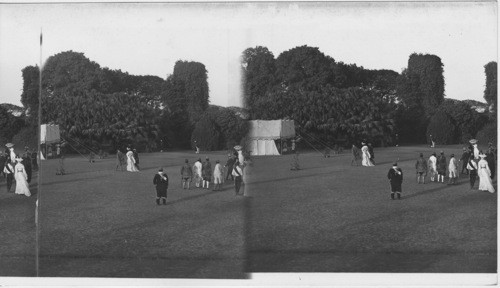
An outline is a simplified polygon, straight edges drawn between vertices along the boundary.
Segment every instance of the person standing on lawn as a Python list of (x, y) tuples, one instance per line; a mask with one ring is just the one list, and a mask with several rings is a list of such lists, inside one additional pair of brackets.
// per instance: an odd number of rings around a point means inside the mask
[(417, 184), (420, 184), (420, 180), (422, 180), (422, 184), (425, 184), (425, 178), (427, 174), (427, 161), (423, 158), (423, 154), (421, 153), (420, 152), (420, 156), (417, 160), (416, 164), (415, 164), (417, 176)]
[(154, 176), (153, 181), (153, 183), (156, 187), (156, 191), (157, 195), (156, 200), (156, 204), (159, 205), (161, 200), (163, 201), (163, 205), (166, 205), (167, 193), (168, 186), (169, 182), (168, 176), (164, 173), (163, 172), (163, 168), (159, 168), (158, 173)]
[(27, 176), (27, 182), (28, 184), (31, 182), (32, 176), (32, 172), (31, 157), (28, 155), (30, 154), (29, 151), (23, 154), (23, 165), (24, 165)]
[(436, 175), (437, 177), (437, 162), (436, 153), (431, 153), (433, 154), (429, 157), (428, 164), (428, 168), (430, 175), (430, 181), (433, 182), (436, 178), (436, 181), (438, 181)]
[[(464, 174), (468, 174), (467, 164), (470, 156), (469, 150), (465, 147), (463, 147), (463, 152), (461, 157), (458, 161), (462, 163), (462, 166), (460, 174)], [(465, 170), (465, 173), (464, 172)]]
[(228, 154), (228, 160), (226, 162), (225, 166), (224, 166), (227, 170), (227, 174), (225, 178), (225, 180), (228, 180), (230, 176), (232, 181), (234, 178), (232, 174), (233, 166), (235, 162), (235, 158), (230, 154)]
[(190, 190), (190, 183), (192, 180), (193, 175), (193, 171), (189, 163), (189, 159), (185, 159), (185, 164), (182, 166), (181, 171), (181, 177), (183, 190), (184, 189), (188, 188), (186, 189)]
[(473, 155), (470, 155), (468, 160), (467, 163), (467, 168), (469, 172), (470, 182), (470, 190), (473, 190), (474, 185), (477, 177), (477, 173), (478, 167)]
[(492, 184), (491, 178), (491, 172), (487, 161), (485, 160), (486, 156), (485, 154), (480, 154), (479, 156), (481, 159), (478, 163), (479, 188), (477, 188), (481, 191), (487, 191), (491, 193), (492, 193), (496, 192)]
[(458, 176), (458, 165), (457, 161), (454, 156), (454, 154), (451, 154), (449, 163), (448, 168), (449, 174), (449, 178), (448, 185), (456, 184), (456, 179)]
[(445, 173), (446, 175), (446, 169), (447, 163), (446, 158), (443, 151), (442, 152), (441, 150), (440, 155), (437, 159), (437, 165), (438, 181), (436, 182), (440, 182), (440, 178), (442, 183), (444, 183)]
[(200, 158), (194, 163), (193, 168), (193, 170), (195, 186), (198, 188), (200, 187), (200, 183), (202, 183), (202, 165), (201, 158)]
[(369, 167), (370, 166), (374, 166), (372, 162), (370, 160), (371, 156), (369, 152), (369, 149), (365, 142), (363, 142), (362, 145), (363, 145), (361, 150), (362, 152), (362, 165), (365, 166)]
[(236, 196), (240, 195), (240, 189), (242, 184), (243, 170), (241, 166), (241, 164), (237, 159), (233, 167), (232, 173), (234, 177), (235, 193)]
[(135, 160), (133, 151), (129, 147), (127, 148), (128, 152), (126, 153), (127, 161), (127, 171), (132, 172), (137, 172), (139, 171), (137, 168), (135, 164)]
[(395, 192), (397, 195), (397, 199), (399, 200), (401, 199), (402, 187), (403, 177), (403, 173), (402, 169), (398, 167), (396, 162), (394, 162), (392, 168), (390, 168), (388, 173), (387, 176), (390, 182), (391, 188), (391, 199), (395, 201)]
[(212, 175), (212, 167), (208, 157), (206, 157), (206, 161), (202, 164), (202, 170), (203, 186), (201, 187), (208, 189), (211, 181)]
[(221, 165), (219, 160), (216, 160), (216, 165), (215, 165), (213, 174), (214, 180), (214, 187), (213, 191), (222, 190), (221, 187), (223, 180), (224, 173), (222, 165)]
[(16, 181), (16, 185), (15, 194), (25, 195), (26, 196), (30, 198), (31, 194), (28, 187), (29, 185), (27, 179), (29, 179), (24, 166), (22, 163), (23, 159), (19, 157), (16, 157), (17, 164), (15, 165), (14, 170), (15, 171), (14, 176)]
[(3, 172), (5, 175), (6, 177), (7, 191), (9, 194), (13, 183), (14, 177), (14, 166), (10, 160), (10, 157), (7, 157), (3, 168)]

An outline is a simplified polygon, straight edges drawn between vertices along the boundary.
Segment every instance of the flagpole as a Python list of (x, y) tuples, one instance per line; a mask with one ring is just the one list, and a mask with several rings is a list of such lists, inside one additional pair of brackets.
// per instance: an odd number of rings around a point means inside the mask
[(40, 36), (40, 55), (39, 78), (39, 87), (38, 120), (38, 152), (36, 157), (39, 159), (37, 188), (38, 188), (36, 208), (36, 217), (37, 221), (36, 226), (36, 276), (39, 277), (39, 244), (40, 246), (39, 239), (40, 229), (39, 222), (40, 218), (39, 216), (40, 212), (40, 208), (39, 204), (41, 201), (41, 194), (42, 187), (41, 183), (42, 175), (42, 164), (40, 156), (42, 152), (41, 139), (41, 123), (42, 111), (41, 107), (42, 103), (42, 46), (42, 29), (41, 27)]

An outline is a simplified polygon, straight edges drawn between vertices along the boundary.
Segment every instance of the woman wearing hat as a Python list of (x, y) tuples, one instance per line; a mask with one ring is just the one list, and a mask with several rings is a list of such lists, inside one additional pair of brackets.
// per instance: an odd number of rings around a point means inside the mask
[(479, 188), (477, 188), (481, 191), (487, 191), (491, 193), (492, 193), (496, 192), (492, 184), (491, 178), (491, 172), (488, 163), (485, 159), (486, 155), (481, 153), (479, 156), (481, 159), (478, 163)]
[(372, 162), (370, 160), (371, 156), (369, 152), (369, 148), (364, 141), (362, 144), (363, 145), (361, 150), (362, 152), (362, 165), (365, 166), (369, 167), (370, 166), (374, 166)]
[(23, 159), (19, 157), (16, 157), (15, 159), (17, 163), (14, 168), (15, 174), (14, 172), (14, 177), (16, 181), (16, 185), (15, 194), (23, 194), (29, 197), (31, 194), (28, 187), (28, 181), (27, 183), (28, 176), (25, 169), (24, 165), (22, 163)]
[(139, 171), (136, 166), (136, 162), (134, 156), (134, 152), (130, 149), (132, 148), (127, 147), (127, 151), (128, 150), (126, 154), (127, 162), (127, 171), (132, 172), (137, 172)]

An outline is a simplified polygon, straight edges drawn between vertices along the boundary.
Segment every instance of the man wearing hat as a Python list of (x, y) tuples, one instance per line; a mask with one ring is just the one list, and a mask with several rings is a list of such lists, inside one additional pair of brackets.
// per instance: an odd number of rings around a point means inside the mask
[(156, 201), (157, 205), (160, 205), (160, 200), (164, 201), (163, 202), (163, 205), (166, 205), (167, 191), (169, 182), (168, 177), (164, 172), (163, 174), (163, 168), (159, 168), (158, 173), (154, 176), (153, 183), (156, 187), (157, 197), (156, 196)]
[[(468, 174), (467, 165), (467, 163), (469, 159), (470, 155), (469, 150), (465, 147), (463, 147), (463, 152), (461, 157), (458, 161), (462, 163), (462, 168), (460, 174), (464, 174)], [(465, 170), (465, 173), (464, 172)]]
[(3, 172), (6, 177), (7, 187), (7, 192), (10, 192), (13, 182), (14, 176), (14, 165), (9, 156), (8, 156), (3, 167)]
[(396, 162), (394, 162), (392, 168), (390, 168), (387, 176), (390, 182), (391, 188), (391, 199), (395, 201), (395, 193), (397, 193), (397, 199), (400, 200), (401, 198), (402, 189), (403, 175), (402, 169), (398, 167)]
[(0, 153), (0, 177), (1, 175), (0, 180), (1, 182), (5, 177), (5, 173), (3, 172), (3, 168), (5, 164), (5, 163), (7, 160), (7, 158), (1, 150)]

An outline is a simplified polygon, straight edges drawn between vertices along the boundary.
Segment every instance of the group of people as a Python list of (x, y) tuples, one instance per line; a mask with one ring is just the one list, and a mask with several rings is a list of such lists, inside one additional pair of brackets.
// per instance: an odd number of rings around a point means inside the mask
[[(7, 143), (5, 153), (0, 152), (0, 167), (2, 167), (0, 174), (1, 175), (0, 179), (6, 179), (7, 188), (7, 192), (10, 193), (14, 182), (16, 183), (14, 193), (27, 196), (31, 196), (29, 188), (29, 184), (31, 180), (33, 168), (32, 162), (33, 164), (32, 156), (28, 148), (26, 146), (23, 157), (16, 153), (12, 144)], [(37, 169), (37, 166), (33, 167)], [(36, 157), (35, 162), (36, 164)]]
[[(195, 188), (210, 189), (211, 184), (213, 181), (213, 191), (221, 191), (224, 183), (230, 179), (234, 181), (235, 193), (236, 196), (243, 195), (240, 191), (243, 182), (244, 160), (240, 150), (236, 154), (228, 154), (228, 158), (224, 166), (217, 160), (215, 161), (215, 165), (212, 169), (212, 164), (207, 156), (203, 162), (199, 157), (192, 166), (186, 158), (180, 171), (182, 187), (184, 189), (191, 190), (191, 182), (194, 182)], [(158, 172), (153, 179), (153, 184), (155, 185), (157, 194), (156, 201), (157, 205), (166, 204), (168, 185), (169, 187), (169, 178), (163, 168), (159, 168)]]
[[(443, 150), (438, 157), (435, 152), (426, 160), (421, 152), (415, 164), (417, 184), (425, 184), (425, 177), (430, 173), (430, 182), (445, 183), (446, 172), (448, 171), (448, 185), (455, 185), (461, 173), (469, 175), (470, 189), (473, 190), (478, 177), (479, 183), (478, 190), (494, 193), (495, 189), (492, 183), (496, 171), (495, 166), (496, 152), (494, 147), (490, 144), (486, 155), (477, 146), (477, 140), (471, 139), (469, 147), (464, 147), (462, 156), (458, 161), (452, 153), (449, 160), (448, 162)], [(401, 195), (403, 176), (402, 169), (397, 166), (395, 162), (387, 175), (391, 185), (391, 198), (395, 200), (395, 193), (400, 200)], [(461, 168), (459, 163), (462, 163)]]
[(126, 170), (130, 172), (136, 172), (140, 171), (139, 164), (139, 155), (137, 151), (137, 149), (133, 149), (129, 147), (127, 147), (127, 151), (124, 155), (118, 148), (116, 155), (117, 159), (117, 164), (115, 170), (118, 170), (119, 167), (122, 172), (123, 170), (126, 165)]

